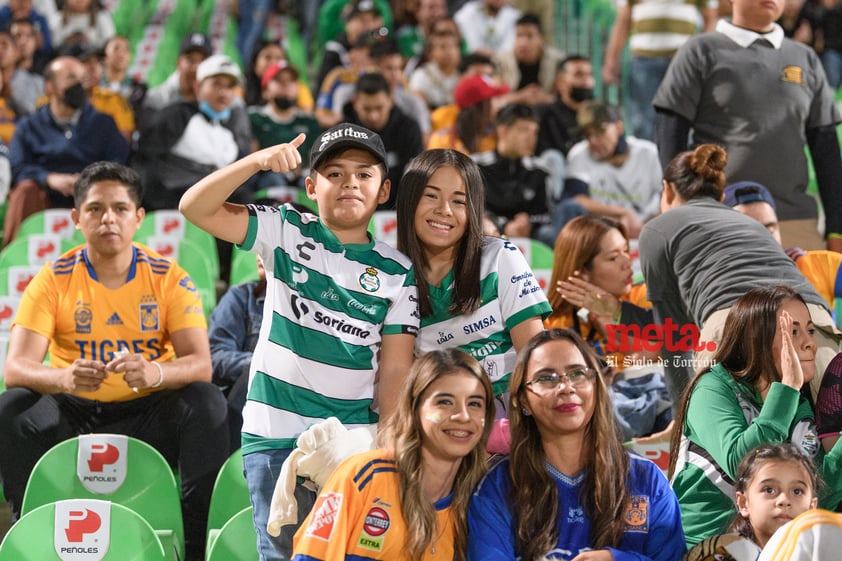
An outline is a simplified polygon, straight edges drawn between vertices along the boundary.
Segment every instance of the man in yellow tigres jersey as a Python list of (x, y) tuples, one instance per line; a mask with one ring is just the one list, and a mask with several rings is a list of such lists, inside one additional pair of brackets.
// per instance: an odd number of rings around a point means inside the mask
[[(25, 291), (13, 324), (5, 371), (6, 392), (0, 395), (0, 450), (16, 452), (0, 454), (0, 479), (14, 513), (18, 515), (28, 476), (40, 456), (58, 442), (82, 433), (105, 432), (124, 434), (144, 440), (162, 453), (173, 466), (178, 465), (182, 487), (187, 559), (202, 559), (209, 500), (215, 476), (229, 452), (225, 399), (212, 383), (209, 345), (201, 301), (190, 277), (175, 263), (131, 240), (143, 220), (142, 189), (137, 172), (119, 164), (101, 161), (85, 168), (75, 184), (72, 219), (87, 241), (42, 268)], [(50, 365), (42, 364), (49, 351)]]

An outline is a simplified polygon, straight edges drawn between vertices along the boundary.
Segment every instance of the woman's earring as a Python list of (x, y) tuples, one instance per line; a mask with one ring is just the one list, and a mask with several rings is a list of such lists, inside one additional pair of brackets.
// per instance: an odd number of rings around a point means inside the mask
[(522, 409), (522, 414), (525, 416), (531, 416), (531, 412), (527, 409), (525, 407), (523, 408)]

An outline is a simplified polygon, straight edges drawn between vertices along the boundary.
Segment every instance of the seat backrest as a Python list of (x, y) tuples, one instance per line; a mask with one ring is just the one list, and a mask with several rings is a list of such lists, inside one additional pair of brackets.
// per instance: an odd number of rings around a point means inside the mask
[(162, 545), (149, 523), (134, 511), (122, 505), (108, 501), (85, 499), (70, 499), (45, 504), (25, 515), (11, 527), (0, 547), (0, 561), (118, 561), (164, 561), (168, 558)]
[(214, 529), (220, 529), (233, 516), (250, 505), (250, 498), (246, 481), (243, 472), (243, 458), (241, 450), (236, 450), (225, 462), (218, 472), (211, 498), (208, 519), (208, 532)]
[(210, 264), (211, 270), (211, 277), (215, 278), (219, 276), (219, 261), (215, 237), (187, 221), (177, 210), (159, 210), (148, 213), (135, 235), (135, 240), (144, 243), (150, 236), (169, 236), (181, 239), (187, 239), (194, 243)]
[(54, 234), (34, 234), (27, 237), (17, 237), (0, 252), (0, 268), (7, 268), (14, 265), (42, 265), (48, 261), (53, 261), (63, 253), (79, 245), (74, 240), (66, 239)]
[(184, 539), (179, 488), (171, 467), (159, 452), (143, 441), (123, 435), (105, 434), (91, 434), (71, 438), (56, 445), (45, 453), (35, 465), (28, 481), (21, 508), (23, 515), (45, 504), (67, 498), (88, 498), (107, 499), (132, 509), (145, 519), (154, 529), (171, 531), (174, 537), (172, 543), (183, 559)]
[(253, 510), (250, 506), (243, 509), (230, 518), (217, 534), (209, 538), (206, 561), (258, 561), (259, 557), (257, 551), (256, 543), (257, 537), (254, 529)]
[(0, 295), (21, 297), (26, 287), (43, 266), (41, 265), (14, 265), (6, 268), (0, 268)]
[(259, 278), (258, 268), (255, 254), (239, 249), (235, 248), (232, 253), (232, 259), (230, 275), (230, 287), (247, 282), (257, 281)]
[(34, 234), (48, 234), (57, 235), (65, 239), (71, 240), (75, 238), (76, 230), (72, 221), (70, 209), (56, 208), (38, 212), (29, 216), (22, 222), (16, 237), (27, 237)]

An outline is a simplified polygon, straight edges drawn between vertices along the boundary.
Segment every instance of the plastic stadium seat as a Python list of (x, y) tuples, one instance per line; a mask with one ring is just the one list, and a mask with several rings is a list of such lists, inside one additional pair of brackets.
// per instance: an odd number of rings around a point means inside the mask
[(80, 244), (72, 240), (62, 238), (54, 234), (33, 234), (26, 237), (17, 237), (0, 252), (0, 268), (7, 268), (14, 265), (41, 265), (49, 261), (53, 261), (66, 251), (72, 249)]
[(510, 238), (510, 242), (514, 244), (520, 249), (530, 266), (537, 281), (546, 294), (549, 294), (549, 283), (551, 276), (553, 265), (554, 254), (553, 249), (541, 242), (530, 238)]
[(186, 239), (194, 243), (205, 258), (209, 261), (211, 268), (211, 276), (214, 280), (219, 277), (219, 260), (215, 238), (211, 235), (188, 221), (176, 210), (159, 210), (148, 213), (133, 239), (145, 244), (147, 239), (153, 236), (173, 236), (180, 239)]
[(215, 531), (209, 536), (207, 550), (206, 561), (259, 561), (256, 545), (257, 537), (254, 529), (252, 507), (248, 506), (237, 513), (217, 532)]
[(46, 504), (28, 513), (13, 525), (0, 546), (0, 561), (67, 561), (81, 559), (101, 559), (105, 561), (164, 561), (168, 558), (162, 545), (149, 523), (134, 511), (122, 505), (108, 501), (85, 499), (71, 499)]
[(58, 444), (46, 452), (35, 465), (27, 484), (21, 508), (22, 516), (45, 504), (68, 498), (93, 498), (106, 499), (132, 509), (145, 519), (155, 530), (165, 547), (165, 551), (177, 553), (179, 559), (184, 559), (184, 537), (179, 488), (171, 467), (160, 453), (145, 442), (124, 435), (104, 434), (91, 434), (72, 438)]
[(216, 294), (215, 281), (218, 275), (214, 275), (210, 261), (206, 257), (205, 252), (191, 240), (183, 239), (173, 236), (152, 236), (142, 242), (151, 249), (175, 261), (189, 274), (200, 294), (206, 318), (216, 305)]
[[(256, 254), (235, 248), (232, 253), (232, 260), (230, 276), (230, 286), (259, 280), (259, 276), (256, 258)], [(1, 276), (3, 271), (0, 271)]]
[(40, 270), (43, 265), (15, 265), (7, 268), (0, 268), (0, 296), (10, 296), (21, 297), (26, 287), (29, 283)]
[(71, 213), (70, 209), (48, 209), (29, 216), (23, 221), (18, 232), (17, 237), (27, 237), (34, 234), (50, 234), (57, 235), (64, 239), (75, 240), (79, 243), (84, 243), (84, 239), (75, 227), (71, 217)]
[(243, 509), (250, 506), (250, 498), (245, 478), (243, 472), (243, 459), (241, 450), (237, 450), (229, 457), (220, 469), (215, 482), (210, 503), (208, 519), (208, 533), (222, 528), (229, 519)]

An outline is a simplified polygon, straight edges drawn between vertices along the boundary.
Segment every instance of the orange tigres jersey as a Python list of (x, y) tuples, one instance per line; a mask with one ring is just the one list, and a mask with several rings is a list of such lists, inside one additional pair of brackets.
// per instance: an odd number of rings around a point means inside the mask
[[(134, 243), (134, 260), (125, 284), (117, 289), (109, 289), (100, 284), (87, 258), (85, 246), (78, 247), (65, 253), (53, 263), (47, 263), (29, 284), (23, 296), (13, 324), (33, 331), (49, 339), (50, 362), (53, 367), (66, 367), (78, 358), (110, 362), (115, 351), (123, 350), (142, 355), (150, 361), (165, 362), (175, 358), (170, 335), (175, 331), (195, 327), (206, 328), (201, 301), (195, 286), (184, 270), (170, 260), (142, 245)], [(105, 402), (132, 400), (156, 390), (141, 389), (135, 394), (118, 374), (110, 374), (98, 391), (78, 393), (81, 397)]]
[[(404, 545), (408, 542), (406, 524), (402, 516), (399, 497), (398, 476), (393, 459), (386, 450), (374, 450), (353, 456), (338, 466), (322, 489), (310, 514), (295, 535), (293, 561), (335, 561), (352, 560), (357, 561), (374, 560), (409, 561)], [(454, 522), (450, 514), (450, 495), (434, 504), (438, 519), (438, 527), (435, 544), (428, 548), (423, 559), (427, 561), (453, 561), (453, 534)]]

